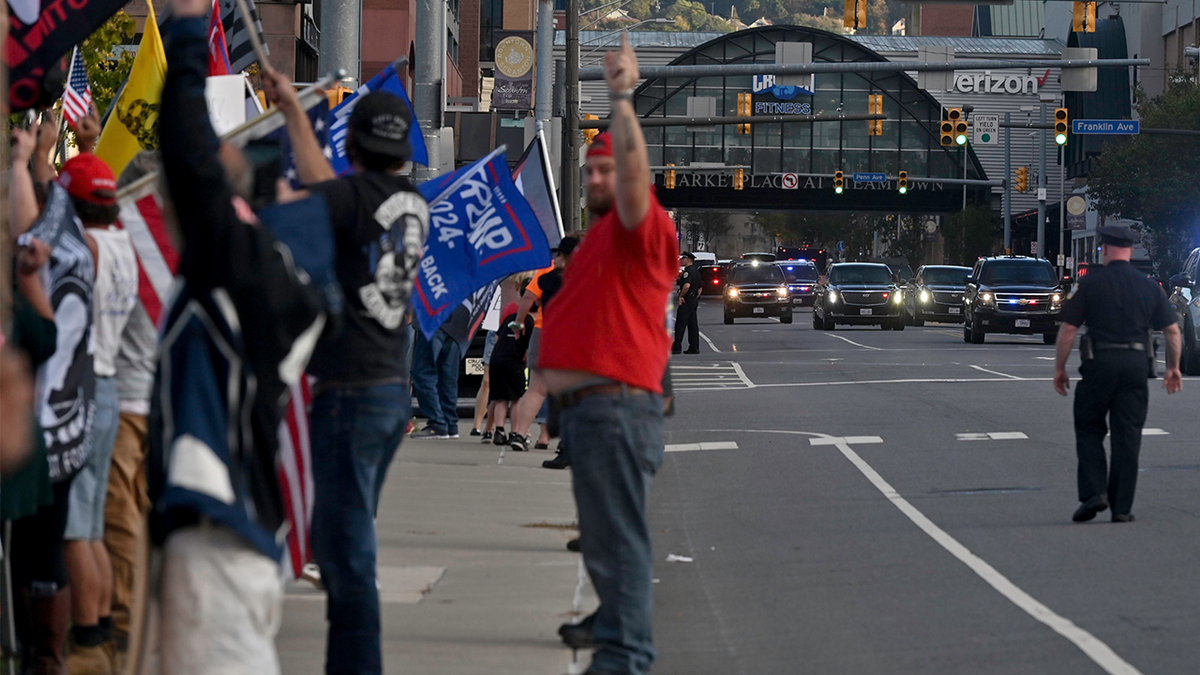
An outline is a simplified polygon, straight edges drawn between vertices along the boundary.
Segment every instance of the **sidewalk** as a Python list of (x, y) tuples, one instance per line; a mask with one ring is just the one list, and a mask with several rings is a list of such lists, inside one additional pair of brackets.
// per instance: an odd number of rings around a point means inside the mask
[[(404, 441), (391, 467), (381, 500), (377, 522), (385, 672), (413, 675), (462, 675), (483, 674), (560, 675), (583, 672), (591, 656), (581, 651), (575, 664), (572, 651), (561, 643), (556, 631), (561, 623), (571, 619), (580, 571), (580, 555), (566, 551), (565, 543), (577, 535), (569, 470), (550, 470), (540, 467), (554, 452), (505, 453), (503, 463), (498, 465), (499, 447), (480, 444), (478, 436), (446, 441)], [(277, 641), (282, 670), (289, 675), (319, 675), (323, 673), (326, 630), (324, 595), (303, 581), (288, 586), (282, 628)], [(589, 582), (585, 584), (581, 610), (587, 614), (598, 604)]]

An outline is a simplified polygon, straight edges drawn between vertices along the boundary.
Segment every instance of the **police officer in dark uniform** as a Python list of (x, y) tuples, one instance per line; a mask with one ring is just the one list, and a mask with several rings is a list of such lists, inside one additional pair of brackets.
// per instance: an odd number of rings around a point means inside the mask
[(700, 292), (702, 286), (700, 276), (696, 268), (694, 254), (685, 251), (680, 258), (684, 268), (678, 282), (679, 287), (678, 306), (676, 314), (675, 335), (672, 354), (680, 354), (685, 330), (688, 334), (689, 349), (683, 353), (692, 354), (699, 354), (699, 333), (697, 312), (698, 308)]
[[(1153, 377), (1154, 359), (1151, 330), (1162, 330), (1167, 342), (1167, 368), (1163, 383), (1168, 393), (1179, 392), (1182, 382), (1179, 365), (1181, 338), (1176, 316), (1160, 286), (1129, 263), (1136, 235), (1126, 227), (1108, 226), (1099, 228), (1103, 268), (1092, 271), (1069, 294), (1059, 316), (1061, 322), (1057, 343), (1054, 384), (1056, 391), (1066, 397), (1070, 383), (1065, 366), (1079, 327), (1086, 324), (1089, 330), (1080, 339), (1082, 381), (1077, 389), (1074, 406), (1080, 506), (1072, 518), (1077, 522), (1087, 521), (1112, 506), (1112, 522), (1131, 522), (1142, 430), (1148, 410), (1148, 378)], [(1111, 426), (1111, 470), (1107, 467), (1103, 441)]]

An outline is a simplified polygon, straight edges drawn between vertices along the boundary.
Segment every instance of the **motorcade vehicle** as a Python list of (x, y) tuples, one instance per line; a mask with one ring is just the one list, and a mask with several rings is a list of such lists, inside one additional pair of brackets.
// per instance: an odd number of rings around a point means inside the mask
[(727, 275), (724, 299), (724, 324), (733, 324), (737, 318), (778, 317), (781, 323), (790, 324), (794, 321), (791, 296), (782, 270), (773, 263), (754, 262), (732, 265)]
[(813, 327), (817, 330), (834, 330), (837, 324), (860, 325), (880, 325), (883, 329), (904, 330), (904, 317), (903, 292), (893, 278), (893, 273), (887, 265), (880, 263), (836, 263), (831, 266), (827, 278), (818, 286), (813, 307)]
[(964, 294), (964, 317), (963, 340), (968, 343), (982, 344), (987, 333), (1030, 335), (1042, 334), (1044, 344), (1052, 344), (1057, 340), (1058, 317), (1062, 302), (1066, 295), (1055, 268), (1046, 260), (1021, 256), (983, 257), (976, 262), (969, 277)]
[(819, 282), (819, 274), (815, 264), (806, 260), (777, 260), (775, 264), (782, 270), (792, 299), (792, 306), (812, 306), (815, 295), (815, 290)]
[(904, 301), (907, 320), (914, 326), (921, 327), (927, 321), (950, 323), (963, 323), (963, 299), (967, 282), (967, 276), (971, 274), (971, 268), (962, 266), (926, 265), (919, 268), (907, 285)]
[(1200, 248), (1192, 250), (1185, 262), (1182, 271), (1170, 278), (1171, 287), (1170, 302), (1180, 319), (1183, 343), (1181, 357), (1181, 369), (1185, 375), (1200, 375), (1200, 345), (1197, 341), (1197, 330), (1200, 326)]
[(783, 261), (787, 260), (798, 261), (807, 261), (811, 262), (816, 266), (818, 270), (825, 269), (828, 263), (829, 255), (827, 250), (823, 248), (807, 247), (779, 247), (776, 254), (776, 261)]
[(759, 262), (768, 263), (776, 261), (776, 255), (768, 252), (747, 252), (742, 254), (738, 262)]
[(695, 253), (697, 257), (695, 263), (701, 278), (701, 295), (716, 295), (723, 293), (726, 270), (726, 266), (717, 261), (714, 254), (709, 253)]

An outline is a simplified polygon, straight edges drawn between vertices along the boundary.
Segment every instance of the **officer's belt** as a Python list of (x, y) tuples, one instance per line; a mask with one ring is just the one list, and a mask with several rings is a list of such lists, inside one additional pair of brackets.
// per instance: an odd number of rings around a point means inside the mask
[(1094, 341), (1093, 344), (1093, 349), (1097, 351), (1116, 351), (1120, 350), (1139, 351), (1144, 352), (1147, 348), (1145, 344), (1140, 342), (1117, 343)]

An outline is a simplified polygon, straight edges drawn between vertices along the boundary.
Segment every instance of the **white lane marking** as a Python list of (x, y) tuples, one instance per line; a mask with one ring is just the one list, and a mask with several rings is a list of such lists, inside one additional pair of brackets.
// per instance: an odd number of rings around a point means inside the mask
[(721, 353), (721, 351), (709, 337), (702, 332), (699, 333), (701, 338), (705, 341), (712, 350), (717, 353)]
[(864, 345), (839, 335), (829, 333), (825, 333), (827, 336), (841, 340), (855, 346), (870, 350), (879, 351), (883, 351), (885, 350), (877, 347)]
[(739, 445), (735, 442), (702, 442), (704, 443), (680, 444), (664, 445), (664, 452), (683, 452), (713, 450), (737, 450)]
[(986, 432), (982, 433), (960, 433), (956, 434), (957, 441), (975, 441), (998, 440), (1019, 440), (1028, 439), (1028, 436), (1022, 432)]
[(1161, 436), (1170, 435), (1170, 432), (1159, 428), (1144, 428), (1142, 434), (1144, 436)]
[(866, 462), (842, 439), (833, 439), (841, 442), (833, 443), (849, 461), (895, 506), (919, 528), (1013, 604), (1069, 641), (1106, 672), (1112, 675), (1143, 675), (1135, 667), (1124, 660), (1106, 644), (1068, 619), (1057, 614), (1013, 583), (993, 567), (968, 549), (934, 523), (905, 499)]
[(878, 436), (859, 436), (837, 437), (824, 436), (810, 439), (810, 445), (815, 446), (824, 446), (844, 444), (878, 444), (883, 442), (882, 438)]
[[(1002, 378), (914, 378), (883, 380), (840, 381), (822, 382), (794, 382), (754, 384), (753, 388), (814, 387), (857, 385), (907, 384), (949, 384), (972, 383), (1007, 383), (1014, 382), (1025, 383), (1052, 382), (1054, 378), (1020, 378), (1004, 377)], [(706, 391), (723, 391), (729, 389), (741, 389), (745, 387), (731, 387), (718, 386), (714, 387), (690, 387), (685, 390), (693, 392)], [(1082, 378), (1074, 377), (1070, 380), (1077, 383)]]
[(755, 388), (757, 385), (750, 380), (746, 375), (740, 364), (733, 362), (731, 364), (734, 370), (747, 388)]
[(1025, 379), (1020, 377), (984, 368), (977, 365), (971, 365), (970, 367), (979, 371), (1008, 378), (1011, 379), (1018, 380)]
[(1038, 360), (1055, 361), (1057, 357), (1036, 356), (1038, 357), (1034, 357), (1034, 359)]

